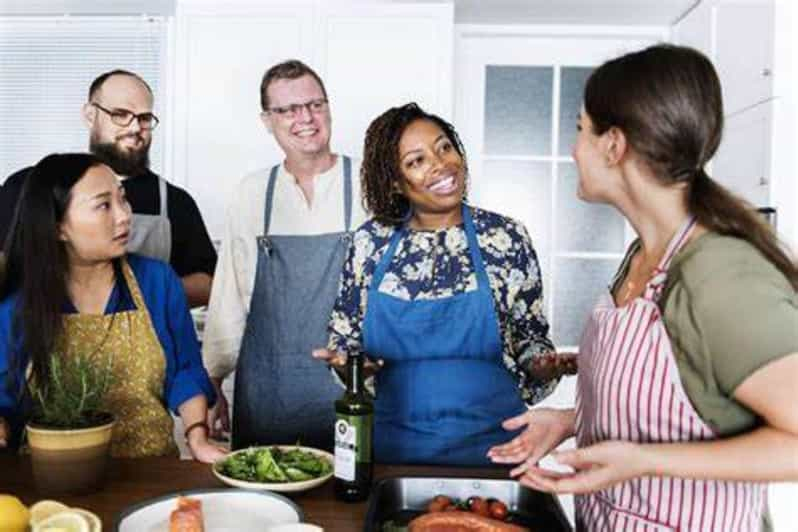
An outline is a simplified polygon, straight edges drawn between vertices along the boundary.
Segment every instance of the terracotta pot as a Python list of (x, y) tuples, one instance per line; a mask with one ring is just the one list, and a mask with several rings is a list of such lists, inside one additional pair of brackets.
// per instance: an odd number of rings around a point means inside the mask
[(43, 495), (76, 495), (90, 493), (98, 490), (104, 482), (110, 450), (110, 445), (114, 418), (109, 415), (108, 422), (94, 427), (78, 429), (54, 429), (30, 424), (26, 426), (28, 442), (31, 452), (34, 480), (38, 491)]

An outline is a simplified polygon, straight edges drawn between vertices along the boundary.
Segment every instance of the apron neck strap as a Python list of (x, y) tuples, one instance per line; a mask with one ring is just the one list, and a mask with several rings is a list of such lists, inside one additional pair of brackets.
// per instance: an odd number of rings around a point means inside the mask
[(667, 271), (673, 259), (676, 255), (685, 245), (689, 236), (696, 224), (696, 217), (691, 214), (673, 236), (659, 264), (655, 269), (651, 278), (646, 285), (645, 298), (655, 300), (661, 295), (667, 276)]
[(267, 186), (266, 195), (264, 217), (264, 236), (269, 234), (270, 221), (273, 208), (274, 193), (276, 184), (276, 181), (280, 165), (275, 165), (271, 170)]
[(490, 290), (489, 282), (480, 251), (474, 223), (471, 214), (471, 208), (463, 202), (462, 207), (462, 217), (472, 262), (477, 278), (479, 290)]
[(168, 218), (167, 187), (167, 181), (158, 175), (159, 198), (160, 202), (160, 216)]
[[(353, 195), (352, 192), (351, 159), (347, 156), (342, 156), (343, 161), (344, 187), (343, 193), (345, 221), (345, 232), (351, 232), (352, 208)], [(276, 186), (276, 182), (280, 165), (276, 165), (271, 168), (267, 186), (264, 215), (264, 235), (268, 235), (269, 231), (271, 215), (273, 210), (274, 192)]]
[(352, 191), (351, 160), (348, 156), (344, 155), (342, 157), (343, 161), (344, 195), (345, 232), (351, 232), (352, 208)]
[[(478, 241), (474, 224), (469, 206), (464, 203), (462, 205), (462, 216), (471, 259), (477, 277), (479, 290), (489, 290), (489, 282), (478, 245)], [(391, 238), (390, 243), (384, 255), (376, 267), (371, 286), (377, 291), (394, 255), (399, 242), (408, 231), (407, 222), (400, 227), (395, 230)]]

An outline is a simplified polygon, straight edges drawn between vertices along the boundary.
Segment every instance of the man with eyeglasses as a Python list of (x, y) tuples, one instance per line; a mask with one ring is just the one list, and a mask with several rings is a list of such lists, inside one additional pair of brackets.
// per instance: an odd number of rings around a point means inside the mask
[[(231, 446), (236, 449), (256, 444), (301, 444), (327, 449), (333, 448), (334, 401), (342, 391), (324, 366), (311, 358), (312, 348), (326, 344), (327, 329), (352, 231), (366, 219), (360, 201), (359, 164), (346, 156), (330, 152), (331, 116), (327, 94), (321, 79), (310, 67), (294, 59), (276, 65), (266, 71), (260, 86), (262, 121), (286, 156), (281, 164), (252, 173), (242, 180), (227, 213), (224, 238), (215, 275), (204, 336), (203, 359), (215, 384), (220, 388), (223, 379), (236, 369)], [(213, 434), (229, 429), (226, 403), (221, 393), (217, 406), (209, 415)]]
[[(139, 75), (123, 70), (112, 70), (97, 77), (90, 85), (88, 99), (82, 110), (83, 119), (89, 130), (89, 149), (121, 177), (133, 214), (131, 237), (128, 246), (128, 251), (167, 261), (181, 278), (189, 303), (193, 307), (207, 304), (217, 256), (196, 203), (186, 191), (169, 183), (149, 169), (149, 154), (153, 131), (160, 121), (153, 113), (153, 95), (149, 86)], [(9, 177), (0, 195), (0, 242), (4, 241), (25, 178), (31, 168), (27, 168)]]

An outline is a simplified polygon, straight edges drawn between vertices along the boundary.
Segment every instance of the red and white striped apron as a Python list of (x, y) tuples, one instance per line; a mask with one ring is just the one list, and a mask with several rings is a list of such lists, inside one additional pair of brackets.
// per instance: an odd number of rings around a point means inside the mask
[[(648, 443), (712, 440), (717, 437), (713, 429), (704, 422), (693, 407), (681, 383), (670, 340), (657, 303), (665, 284), (667, 270), (673, 257), (682, 247), (695, 224), (691, 218), (680, 229), (670, 243), (663, 258), (647, 284), (644, 295), (619, 308), (609, 292), (603, 294), (593, 311), (581, 340), (576, 405), (576, 430), (578, 447), (585, 447), (605, 440), (621, 440)], [(761, 525), (767, 484), (643, 476), (594, 493), (575, 497), (577, 528), (590, 531), (667, 531), (672, 530), (705, 532), (758, 531)]]

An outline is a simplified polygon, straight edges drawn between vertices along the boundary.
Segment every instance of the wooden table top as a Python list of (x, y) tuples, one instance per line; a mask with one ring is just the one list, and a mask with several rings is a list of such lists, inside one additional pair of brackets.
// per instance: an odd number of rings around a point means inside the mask
[[(85, 508), (99, 515), (107, 532), (111, 530), (120, 512), (128, 506), (147, 499), (185, 490), (201, 488), (217, 488), (226, 486), (212, 474), (210, 466), (196, 462), (169, 458), (144, 458), (140, 459), (111, 459), (107, 480), (102, 490), (90, 495), (56, 497), (62, 502), (70, 506)], [(367, 503), (345, 503), (333, 498), (333, 481), (328, 481), (323, 485), (307, 492), (286, 495), (303, 509), (306, 522), (322, 526), (326, 532), (349, 532), (362, 531), (367, 510)], [(0, 493), (10, 493), (20, 498), (27, 506), (45, 498), (36, 492), (33, 481), (30, 457), (9, 455), (0, 453)], [(507, 478), (506, 469), (487, 469), (449, 468), (426, 466), (392, 466), (376, 465), (374, 473), (375, 480), (392, 476), (411, 476)]]

